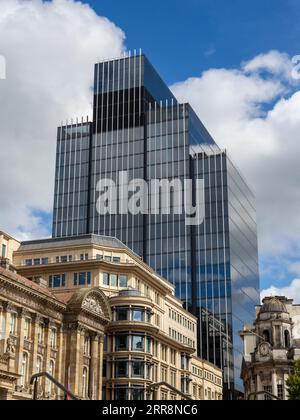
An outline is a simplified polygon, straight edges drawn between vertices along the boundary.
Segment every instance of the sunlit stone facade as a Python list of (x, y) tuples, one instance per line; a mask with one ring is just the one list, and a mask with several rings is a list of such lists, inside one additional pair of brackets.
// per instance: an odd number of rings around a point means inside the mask
[[(197, 319), (183, 308), (181, 301), (176, 298), (173, 285), (158, 275), (137, 256), (117, 239), (92, 235), (19, 243), (11, 238), (13, 248), (9, 257), (1, 258), (0, 284), (0, 399), (32, 399), (31, 375), (41, 372), (47, 372), (80, 399), (126, 400), (222, 399), (222, 371), (214, 366), (197, 358)], [(38, 398), (47, 399), (63, 399), (66, 395), (44, 378), (39, 381)]]

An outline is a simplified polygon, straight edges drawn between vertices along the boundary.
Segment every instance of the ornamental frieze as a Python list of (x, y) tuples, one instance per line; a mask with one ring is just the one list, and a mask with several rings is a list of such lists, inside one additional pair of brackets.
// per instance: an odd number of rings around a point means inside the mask
[[(22, 306), (25, 306), (35, 312), (39, 312), (46, 316), (62, 321), (63, 314), (57, 311), (50, 309), (46, 306), (44, 302), (38, 303), (35, 299), (31, 299), (24, 293), (16, 293), (16, 290), (12, 290), (8, 287), (3, 287), (3, 285), (0, 289), (0, 293), (5, 299), (14, 301)], [(9, 302), (10, 307), (14, 306)]]
[(82, 309), (84, 309), (93, 313), (94, 313), (99, 316), (103, 316), (104, 314), (100, 303), (96, 298), (92, 296), (88, 296), (83, 302), (82, 305)]

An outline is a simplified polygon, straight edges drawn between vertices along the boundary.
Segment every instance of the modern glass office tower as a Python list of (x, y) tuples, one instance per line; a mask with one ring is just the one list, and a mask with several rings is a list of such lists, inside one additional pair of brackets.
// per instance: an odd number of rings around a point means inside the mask
[[(189, 104), (179, 104), (176, 99), (145, 56), (141, 54), (95, 64), (94, 111), (93, 121), (67, 125), (59, 128), (58, 133), (53, 228), (53, 237), (61, 237), (92, 233), (116, 237), (130, 247), (158, 272), (176, 286), (177, 296), (184, 301), (186, 308), (199, 317), (198, 346), (199, 356), (223, 368), (225, 386), (228, 390), (227, 397), (231, 398), (236, 390), (242, 390), (240, 372), (243, 348), (238, 333), (254, 316), (254, 306), (259, 303), (259, 285), (256, 218), (254, 196), (226, 153), (217, 146)], [(151, 180), (167, 180), (172, 184), (168, 192), (163, 185), (154, 194), (154, 211), (142, 209), (138, 214), (128, 213), (121, 203), (123, 199), (122, 191), (115, 201), (117, 211), (99, 215), (97, 204), (102, 192), (97, 183), (101, 180), (112, 180), (120, 187), (120, 172), (126, 172), (129, 179), (121, 181), (123, 186), (132, 180), (141, 179), (150, 184)], [(188, 222), (186, 213), (178, 211), (184, 201), (186, 191), (180, 196), (176, 181), (192, 180), (190, 200), (194, 206), (200, 198), (200, 207), (204, 210), (204, 219), (193, 225)], [(197, 182), (200, 178), (204, 182), (202, 192), (198, 194)], [(141, 191), (140, 182), (136, 182), (136, 191)], [(168, 208), (164, 208), (166, 195), (168, 194)], [(129, 200), (135, 194), (131, 190)]]

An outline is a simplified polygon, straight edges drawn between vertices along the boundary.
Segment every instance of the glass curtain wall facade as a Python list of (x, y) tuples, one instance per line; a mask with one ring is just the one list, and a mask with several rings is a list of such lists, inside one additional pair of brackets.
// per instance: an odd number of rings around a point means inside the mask
[[(57, 237), (91, 233), (117, 237), (139, 255), (156, 271), (175, 285), (177, 296), (184, 301), (185, 307), (199, 317), (198, 346), (199, 356), (223, 368), (225, 391), (227, 386), (230, 398), (234, 389), (241, 384), (239, 377), (242, 346), (238, 333), (243, 323), (254, 318), (254, 306), (259, 303), (259, 281), (257, 257), (257, 242), (254, 199), (253, 195), (225, 152), (220, 150), (190, 106), (178, 102), (144, 55), (138, 55), (101, 63), (95, 65), (94, 112), (93, 123), (86, 125), (88, 133), (80, 137), (75, 134), (79, 130), (69, 126), (58, 129), (57, 167), (54, 210), (53, 236)], [(155, 198), (155, 207), (160, 210), (154, 214), (130, 214), (117, 204), (118, 214), (98, 214), (96, 206), (100, 193), (97, 189), (98, 180), (109, 179), (117, 184), (120, 171), (128, 171), (128, 182), (134, 179), (151, 180), (193, 180), (193, 202), (196, 196), (195, 185), (197, 179), (204, 180), (204, 201), (205, 213), (204, 222), (197, 226), (189, 226), (186, 222), (186, 215), (176, 211), (182, 203), (174, 200), (177, 184), (172, 187), (169, 197), (170, 211), (162, 207), (161, 194), (165, 193), (162, 187)], [(82, 155), (74, 154), (76, 149), (86, 151)], [(81, 167), (77, 156), (82, 156)]]
[(85, 234), (88, 227), (88, 216), (90, 185), (90, 150), (92, 131), (92, 123), (82, 121), (79, 123), (58, 127), (56, 158), (55, 191), (53, 218), (53, 237), (64, 237)]
[(242, 391), (243, 387), (240, 378), (240, 372), (243, 350), (241, 341), (238, 334), (243, 324), (249, 322), (255, 306), (260, 299), (259, 290), (259, 276), (256, 219), (254, 196), (240, 174), (234, 166), (225, 151), (210, 151), (204, 147), (203, 151), (199, 152), (199, 147), (191, 145), (194, 177), (205, 179), (205, 219), (203, 224), (192, 228), (192, 252), (195, 270), (193, 274), (193, 312), (203, 321), (199, 323), (199, 344), (200, 356), (219, 366), (223, 369), (225, 383), (235, 384), (235, 389)]

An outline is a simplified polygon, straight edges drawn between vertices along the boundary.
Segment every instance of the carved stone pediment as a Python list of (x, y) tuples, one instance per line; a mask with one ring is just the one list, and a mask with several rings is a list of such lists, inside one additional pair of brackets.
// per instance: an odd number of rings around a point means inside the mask
[(107, 298), (101, 289), (97, 288), (91, 289), (81, 289), (75, 292), (68, 304), (66, 313), (77, 315), (85, 315), (81, 312), (87, 312), (93, 315), (94, 317), (102, 319), (111, 320), (111, 311), (109, 302)]
[(100, 303), (96, 298), (92, 296), (88, 296), (83, 302), (82, 305), (82, 309), (84, 309), (96, 314), (97, 315), (102, 316), (104, 315), (101, 304)]

